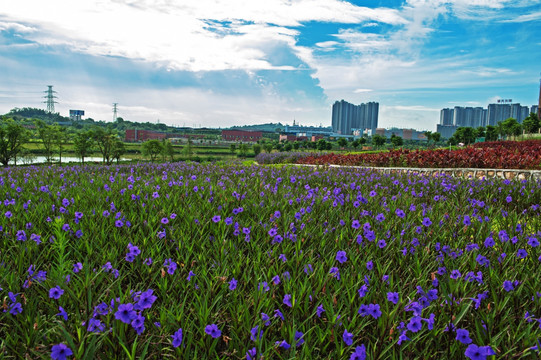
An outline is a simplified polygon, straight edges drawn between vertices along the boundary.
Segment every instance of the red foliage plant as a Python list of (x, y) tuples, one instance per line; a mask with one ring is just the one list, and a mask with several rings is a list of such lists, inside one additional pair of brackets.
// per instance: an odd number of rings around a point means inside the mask
[(328, 164), (354, 166), (395, 167), (430, 168), (480, 168), (503, 169), (541, 169), (541, 140), (529, 140), (527, 141), (503, 141), (478, 143), (464, 148), (452, 150), (445, 149), (427, 150), (413, 150), (401, 149), (378, 153), (342, 155), (334, 153), (310, 156), (299, 159), (297, 163), (323, 165)]

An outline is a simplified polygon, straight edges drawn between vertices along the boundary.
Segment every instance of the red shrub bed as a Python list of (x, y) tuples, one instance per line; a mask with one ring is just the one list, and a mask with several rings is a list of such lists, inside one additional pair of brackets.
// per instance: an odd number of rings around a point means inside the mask
[(316, 164), (321, 165), (328, 164), (358, 166), (395, 167), (440, 168), (487, 168), (510, 169), (541, 169), (541, 141), (537, 140), (520, 141), (512, 141), (486, 142), (454, 150), (443, 149), (429, 150), (406, 150), (402, 149), (379, 153), (346, 155), (335, 154), (315, 155), (299, 159), (297, 163), (306, 164)]

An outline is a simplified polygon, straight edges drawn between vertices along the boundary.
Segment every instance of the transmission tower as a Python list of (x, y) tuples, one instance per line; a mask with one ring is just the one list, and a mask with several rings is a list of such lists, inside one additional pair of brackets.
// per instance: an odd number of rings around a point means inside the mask
[(117, 107), (118, 103), (113, 103), (113, 122), (116, 122), (117, 118), (117, 113), (118, 109)]
[(58, 97), (53, 94), (58, 93), (52, 89), (53, 87), (52, 85), (48, 85), (48, 90), (44, 91), (47, 95), (43, 97), (47, 99), (47, 100), (43, 102), (47, 104), (47, 112), (51, 113), (55, 113), (55, 107), (54, 103), (59, 103), (54, 100)]

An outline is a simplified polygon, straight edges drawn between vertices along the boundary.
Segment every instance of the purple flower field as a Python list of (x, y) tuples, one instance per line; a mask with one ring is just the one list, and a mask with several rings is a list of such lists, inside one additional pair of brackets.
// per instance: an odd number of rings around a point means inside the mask
[(432, 178), (404, 174), (386, 175), (368, 170), (333, 168), (319, 171), (311, 168), (173, 163), (130, 166), (25, 167), (0, 169), (0, 295), (3, 301), (0, 313), (0, 359), (176, 359), (180, 358), (245, 359), (481, 359), (538, 358), (541, 347), (541, 182), (457, 179), (444, 176)]

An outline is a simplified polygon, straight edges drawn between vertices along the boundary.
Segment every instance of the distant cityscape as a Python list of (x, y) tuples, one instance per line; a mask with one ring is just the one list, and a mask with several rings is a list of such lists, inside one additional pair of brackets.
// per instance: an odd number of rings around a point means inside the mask
[[(379, 102), (373, 101), (356, 105), (342, 99), (332, 104), (331, 126), (302, 126), (294, 120), (293, 125), (271, 124), (235, 126), (222, 130), (222, 138), (227, 141), (244, 141), (251, 142), (260, 140), (263, 132), (281, 132), (280, 140), (291, 141), (316, 141), (322, 137), (345, 138), (358, 138), (364, 136), (380, 135), (389, 138), (393, 136), (399, 136), (406, 140), (427, 140), (425, 132), (410, 128), (378, 128), (379, 112)], [(500, 99), (496, 103), (488, 104), (487, 108), (458, 106), (441, 109), (439, 122), (435, 131), (445, 139), (451, 138), (459, 127), (470, 127), (474, 128), (491, 126), (495, 126), (500, 122), (510, 118), (516, 119), (518, 123), (522, 123), (531, 113), (538, 114), (540, 105), (524, 106), (517, 102), (513, 103), (512, 99)], [(125, 135), (125, 141), (134, 142), (174, 137), (173, 133), (169, 134), (164, 131), (154, 131), (139, 129), (127, 129)], [(46, 113), (55, 114), (55, 105), (58, 99), (52, 85), (48, 85), (45, 94)], [(69, 121), (64, 120), (57, 123), (66, 126), (83, 120), (86, 111), (69, 109)], [(113, 103), (113, 122), (117, 119), (118, 103)], [(541, 87), (540, 85), (539, 104), (541, 104)], [(273, 127), (269, 131), (268, 126)]]
[(494, 104), (489, 104), (486, 109), (481, 107), (466, 107), (456, 106), (453, 108), (445, 108), (440, 111), (440, 121), (437, 127), (437, 131), (443, 138), (450, 138), (454, 133), (458, 127), (472, 127), (474, 128), (490, 126), (496, 126), (498, 122), (503, 121), (509, 118), (515, 118), (520, 124), (531, 113), (538, 113), (538, 105), (527, 106), (523, 106), (519, 103), (512, 103), (512, 99), (506, 99)]

